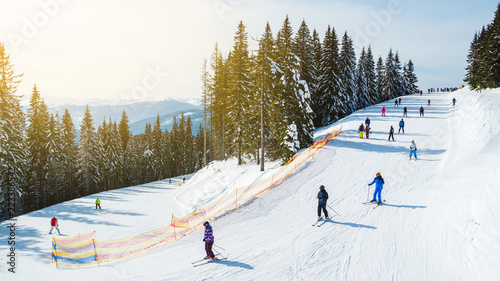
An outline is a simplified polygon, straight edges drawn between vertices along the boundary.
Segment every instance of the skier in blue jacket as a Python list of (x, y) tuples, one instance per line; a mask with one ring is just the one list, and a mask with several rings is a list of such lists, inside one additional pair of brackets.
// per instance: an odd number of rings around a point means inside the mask
[(329, 217), (328, 214), (326, 207), (328, 198), (328, 194), (325, 189), (324, 185), (320, 185), (320, 190), (317, 196), (318, 202), (318, 206), (317, 210), (318, 214), (318, 220), (322, 219), (321, 218), (321, 211), (322, 209), (325, 216), (325, 220), (328, 220)]
[(382, 177), (380, 172), (377, 172), (375, 177), (372, 183), (368, 184), (368, 186), (370, 186), (375, 183), (376, 184), (375, 191), (373, 195), (373, 200), (369, 201), (372, 202), (377, 202), (376, 198), (378, 197), (378, 205), (382, 204), (381, 196), (381, 192), (383, 188), (384, 183), (384, 179)]

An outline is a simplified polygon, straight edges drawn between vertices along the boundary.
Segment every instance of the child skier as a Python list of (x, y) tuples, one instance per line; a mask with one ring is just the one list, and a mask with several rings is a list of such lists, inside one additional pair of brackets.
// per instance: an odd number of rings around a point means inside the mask
[(407, 118), (407, 107), (404, 107), (403, 112), (403, 117), (405, 117), (406, 116)]
[(423, 106), (421, 106), (420, 111), (420, 117), (423, 117), (424, 115), (424, 110)]
[(95, 202), (96, 206), (96, 209), (99, 209), (97, 208), (101, 209), (100, 203), (101, 203), (100, 199), (98, 197)]
[(374, 183), (376, 183), (376, 186), (375, 191), (373, 195), (373, 200), (369, 201), (372, 202), (377, 202), (376, 198), (378, 197), (378, 205), (382, 204), (381, 196), (381, 192), (383, 188), (384, 182), (380, 172), (377, 172), (375, 177), (372, 183), (368, 184), (368, 186), (370, 186)]
[(393, 141), (395, 141), (394, 138), (393, 133), (394, 135), (394, 129), (392, 125), (391, 124), (391, 128), (390, 129), (388, 141), (390, 141), (391, 137)]
[(366, 136), (366, 138), (369, 139), (370, 129), (369, 125), (368, 127), (367, 125), (365, 128)]
[(364, 127), (362, 122), (358, 129), (359, 133), (359, 138), (363, 138)]
[(58, 221), (54, 216), (51, 220), (51, 229), (49, 233), (50, 234), (52, 234), (53, 229), (55, 228), (57, 231), (59, 235), (60, 233), (58, 226)]
[(321, 218), (321, 211), (322, 209), (325, 216), (325, 220), (328, 220), (329, 217), (328, 214), (326, 207), (328, 198), (328, 194), (325, 189), (324, 185), (320, 185), (320, 190), (317, 196), (318, 202), (318, 206), (317, 210), (318, 216), (318, 220), (322, 219)]
[(382, 116), (386, 116), (385, 115), (386, 110), (384, 106), (382, 109)]
[(399, 128), (398, 133), (402, 132), (401, 131), (402, 129), (404, 135), (404, 122), (402, 118), (401, 121), (399, 123)]
[(410, 161), (413, 154), (415, 156), (415, 160), (417, 160), (417, 153), (416, 155), (417, 148), (415, 143), (413, 139), (412, 142), (410, 146), (410, 157), (409, 155), (410, 159), (409, 157)]
[(212, 228), (208, 221), (207, 221), (203, 223), (203, 224), (205, 228), (204, 238), (203, 240), (205, 243), (205, 249), (207, 256), (204, 258), (207, 259), (215, 260), (217, 259), (214, 254), (212, 250), (212, 247), (214, 243), (214, 239), (213, 232)]

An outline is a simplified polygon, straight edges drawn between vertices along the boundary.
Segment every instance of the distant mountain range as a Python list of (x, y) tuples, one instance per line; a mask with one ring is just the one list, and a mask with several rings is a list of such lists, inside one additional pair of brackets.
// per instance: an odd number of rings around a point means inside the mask
[(124, 110), (127, 114), (131, 131), (134, 135), (143, 133), (147, 123), (154, 125), (159, 114), (163, 130), (171, 131), (174, 115), (178, 121), (180, 116), (183, 111), (186, 118), (190, 115), (193, 126), (193, 134), (197, 133), (199, 127), (203, 120), (202, 115), (203, 111), (197, 100), (184, 100), (172, 99), (136, 102), (121, 102), (121, 104), (111, 102), (93, 100), (86, 103), (81, 101), (76, 102), (70, 101), (63, 101), (55, 99), (48, 99), (47, 102), (50, 113), (56, 113), (63, 114), (65, 109), (68, 109), (78, 132), (82, 121), (84, 111), (88, 103), (94, 122), (96, 128), (102, 123), (103, 119), (115, 121), (118, 123)]

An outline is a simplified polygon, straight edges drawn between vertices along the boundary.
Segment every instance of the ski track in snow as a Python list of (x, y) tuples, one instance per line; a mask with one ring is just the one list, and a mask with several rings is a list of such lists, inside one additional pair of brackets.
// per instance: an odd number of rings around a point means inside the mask
[[(54, 215), (59, 218), (61, 230), (67, 237), (96, 230), (97, 239), (106, 240), (130, 237), (170, 223), (171, 214), (180, 217), (204, 206), (237, 188), (271, 175), (280, 162), (266, 163), (266, 173), (261, 173), (257, 164), (237, 166), (234, 160), (214, 163), (195, 174), (186, 177), (186, 183), (181, 185), (182, 177), (174, 178), (171, 186), (167, 180), (97, 194), (63, 203), (18, 217), (18, 270), (16, 274), (7, 273), (6, 263), (0, 258), (0, 280), (300, 280), (500, 280), (500, 262), (500, 190), (497, 183), (500, 176), (498, 157), (500, 153), (498, 121), (500, 117), (500, 89), (480, 93), (472, 93), (466, 90), (450, 93), (437, 93), (402, 97), (402, 105), (395, 108), (392, 100), (361, 110), (329, 126), (315, 131), (317, 140), (334, 128), (343, 127), (343, 132), (287, 178), (256, 198), (212, 221), (216, 245), (225, 248), (229, 259), (194, 268), (190, 263), (205, 256), (202, 239), (204, 230), (200, 227), (176, 241), (125, 260), (81, 269), (56, 269), (51, 262), (51, 236), (47, 235), (50, 218)], [(319, 227), (310, 227), (316, 219), (317, 194), (320, 184), (325, 185), (330, 197), (328, 203), (340, 216), (328, 209), (331, 219)], [(374, 185), (368, 185), (379, 171), (386, 182), (382, 194), (385, 204), (374, 209), (372, 204), (360, 204), (373, 195)], [(369, 139), (358, 137), (357, 126), (370, 116), (372, 131)], [(408, 160), (410, 140), (416, 140), (418, 161)], [(404, 105), (408, 107), (404, 134), (397, 133)], [(395, 142), (386, 141), (391, 124), (395, 130)], [(96, 196), (101, 199), (103, 210), (93, 210)], [(0, 254), (5, 258), (7, 242), (0, 244)], [(419, 117), (418, 110), (423, 104), (426, 117)], [(9, 235), (3, 222), (0, 237)], [(382, 106), (386, 106), (386, 117), (380, 116)], [(457, 97), (457, 106), (451, 106), (452, 97)], [(432, 100), (431, 106), (427, 106), (427, 98)]]

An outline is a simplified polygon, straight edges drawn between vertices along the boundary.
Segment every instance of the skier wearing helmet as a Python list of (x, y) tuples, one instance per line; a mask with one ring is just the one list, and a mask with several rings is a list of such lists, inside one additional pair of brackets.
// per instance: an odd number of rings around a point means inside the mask
[(373, 195), (373, 200), (369, 201), (372, 202), (377, 202), (376, 198), (378, 197), (378, 205), (382, 204), (381, 196), (381, 192), (383, 188), (384, 183), (384, 179), (382, 177), (380, 172), (377, 172), (375, 177), (372, 183), (368, 184), (368, 186), (370, 186), (375, 183), (376, 183), (376, 186), (375, 191)]
[(215, 260), (217, 259), (214, 254), (212, 250), (212, 247), (214, 243), (214, 239), (213, 232), (212, 228), (208, 221), (207, 221), (202, 224), (205, 226), (205, 232), (203, 241), (205, 242), (205, 248), (207, 256), (204, 258), (207, 259)]
[(328, 220), (329, 217), (328, 214), (326, 207), (328, 198), (328, 194), (325, 189), (324, 185), (320, 185), (320, 190), (317, 196), (318, 202), (318, 206), (317, 210), (318, 214), (318, 220), (322, 219), (321, 218), (321, 211), (322, 209), (325, 216), (325, 220)]

